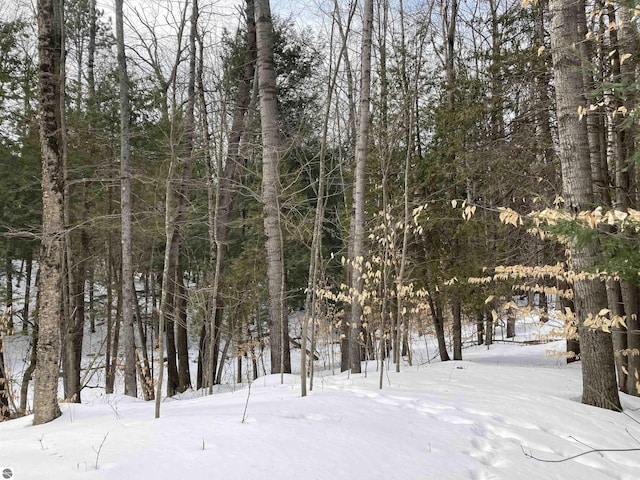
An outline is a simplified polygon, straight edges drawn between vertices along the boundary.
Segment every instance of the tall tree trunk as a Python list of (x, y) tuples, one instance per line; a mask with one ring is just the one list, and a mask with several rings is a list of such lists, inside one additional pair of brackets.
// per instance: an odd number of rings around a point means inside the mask
[(351, 316), (348, 320), (350, 331), (350, 368), (353, 373), (361, 373), (362, 319), (363, 269), (364, 263), (365, 212), (366, 167), (368, 152), (370, 121), (372, 41), (373, 19), (373, 0), (365, 0), (363, 15), (363, 25), (361, 51), (361, 76), (359, 118), (356, 140), (353, 206), (352, 220), (354, 225), (351, 241), (352, 247), (351, 255), (349, 259), (352, 269), (352, 294)]
[(178, 269), (176, 281), (177, 282), (176, 303), (176, 308), (177, 312), (176, 319), (176, 345), (178, 365), (178, 383), (177, 392), (182, 393), (191, 388), (191, 381), (189, 365), (188, 333), (187, 324), (187, 295), (181, 263)]
[[(550, 113), (552, 110), (552, 101), (549, 94), (550, 76), (549, 70), (543, 62), (543, 67), (535, 79), (535, 96), (538, 107), (536, 117), (536, 134), (537, 142), (541, 147), (538, 156), (539, 162), (542, 168), (551, 163), (554, 157)], [(546, 25), (547, 0), (541, 0), (534, 6), (535, 38), (535, 42), (541, 46), (545, 45), (547, 32)], [(552, 184), (557, 184), (554, 180)]]
[(10, 418), (10, 404), (9, 379), (6, 372), (4, 356), (4, 333), (7, 327), (8, 321), (8, 317), (10, 310), (6, 309), (2, 313), (0, 317), (0, 422)]
[[(578, 108), (585, 105), (584, 88), (580, 58), (574, 46), (585, 40), (580, 34), (580, 25), (586, 21), (583, 1), (567, 0), (550, 0), (551, 22), (551, 43), (555, 80), (558, 123), (559, 155), (562, 169), (563, 191), (567, 209), (574, 214), (593, 207), (594, 199), (587, 130), (585, 122), (578, 117)], [(574, 294), (581, 348), (583, 387), (582, 401), (586, 404), (614, 410), (621, 410), (616, 383), (614, 356), (611, 335), (602, 331), (585, 327), (585, 321), (589, 315), (596, 315), (607, 303), (605, 286), (600, 280), (576, 279), (574, 283)], [(600, 246), (595, 243), (579, 248), (572, 242), (570, 249), (573, 272), (584, 272), (593, 267)]]
[(487, 313), (486, 309), (487, 308), (483, 309), (483, 314), (485, 318), (485, 329), (484, 327), (485, 335), (485, 343), (488, 347), (493, 344), (494, 332), (494, 327), (493, 316)]
[(515, 334), (516, 320), (516, 312), (514, 308), (510, 306), (507, 310), (507, 329), (506, 338), (514, 338), (516, 333)]
[[(106, 328), (105, 357), (105, 393), (109, 394), (113, 393), (114, 379), (116, 373), (112, 371), (111, 362), (112, 357), (113, 331), (114, 326), (112, 309), (113, 303), (113, 283), (112, 236), (111, 231), (108, 235), (106, 248), (107, 252), (106, 279)], [(109, 191), (109, 205), (111, 203), (111, 194)], [(111, 211), (111, 205), (108, 210)]]
[(34, 425), (50, 422), (61, 414), (58, 404), (58, 386), (60, 355), (60, 340), (63, 309), (62, 298), (64, 231), (63, 206), (64, 183), (61, 144), (61, 117), (64, 113), (60, 99), (60, 59), (62, 47), (62, 0), (38, 0), (38, 35), (40, 102), (40, 138), (42, 161), (43, 222), (39, 293), (41, 302), (39, 316), (39, 339), (37, 347), (37, 365), (34, 384)]
[(12, 242), (10, 238), (6, 240), (7, 248), (5, 262), (6, 290), (6, 303), (5, 301), (6, 308), (4, 312), (7, 331), (12, 332), (14, 328), (13, 315), (13, 262)]
[(63, 333), (62, 361), (64, 394), (65, 400), (77, 403), (81, 403), (81, 386), (80, 382), (83, 338), (84, 334), (84, 296), (83, 279), (77, 267), (68, 262), (72, 258), (70, 244), (70, 236), (66, 236), (67, 278), (68, 288), (66, 289), (68, 306)]
[(26, 265), (25, 282), (24, 301), (24, 305), (22, 315), (22, 333), (25, 334), (28, 332), (29, 318), (30, 313), (31, 291), (32, 280), (33, 264), (33, 252), (30, 247), (27, 253)]
[[(590, 107), (586, 113), (586, 125), (589, 144), (589, 150), (594, 197), (598, 201), (605, 205), (609, 205), (611, 201), (609, 186), (610, 181), (607, 162), (606, 115), (605, 108), (596, 104), (594, 110)], [(604, 19), (604, 15), (600, 15), (598, 20), (594, 21), (597, 32), (588, 32), (586, 22), (581, 22), (578, 26), (580, 35), (584, 40), (577, 45), (581, 54), (582, 68), (582, 75), (585, 89), (584, 93), (586, 97), (604, 80), (603, 74), (609, 61), (602, 45), (594, 49), (593, 36), (602, 38), (607, 35)], [(586, 38), (587, 33), (593, 34), (590, 40)], [(611, 31), (615, 37), (615, 28)]]
[(462, 330), (461, 311), (462, 307), (461, 302), (457, 294), (452, 300), (452, 306), (451, 304), (453, 323), (453, 360), (462, 360)]
[[(144, 400), (154, 400), (153, 379), (149, 360), (147, 334), (145, 327), (142, 320), (147, 318), (146, 311), (144, 317), (137, 299), (137, 295), (134, 295), (134, 303), (136, 322), (140, 348), (136, 350), (136, 368), (142, 390)], [(142, 356), (142, 362), (139, 361), (138, 354)], [(132, 288), (135, 293), (135, 284)], [(148, 297), (145, 295), (145, 301)]]
[(484, 314), (483, 310), (479, 310), (476, 314), (476, 328), (477, 342), (478, 346), (484, 344)]
[[(334, 68), (330, 57), (329, 64), (332, 69), (329, 73), (329, 81), (327, 87), (327, 95), (323, 119), (322, 136), (318, 163), (318, 181), (316, 189), (316, 208), (314, 220), (307, 289), (305, 300), (305, 315), (303, 323), (301, 343), (301, 396), (307, 396), (307, 367), (306, 348), (309, 332), (309, 325), (311, 321), (312, 339), (316, 317), (316, 291), (319, 276), (322, 245), (322, 227), (324, 222), (325, 208), (325, 174), (326, 164), (325, 159), (327, 147), (329, 122), (332, 100), (340, 67), (341, 60), (346, 54), (346, 41), (343, 41)], [(333, 19), (334, 25), (339, 15), (339, 10), (336, 2)], [(310, 373), (310, 390), (313, 385), (313, 368), (312, 359)], [(311, 341), (311, 354), (314, 355), (315, 342)]]
[[(72, 234), (71, 198), (72, 192), (71, 185), (69, 181), (68, 140), (66, 121), (66, 113), (60, 116), (60, 133), (64, 184), (63, 203), (64, 239), (63, 262), (63, 305), (62, 344), (62, 365), (64, 397), (67, 401), (80, 403), (81, 388), (80, 384), (84, 319), (83, 315), (84, 309), (78, 310), (78, 298), (82, 293), (78, 290), (79, 280), (85, 279), (80, 274), (73, 247)], [(66, 73), (66, 36), (63, 28), (62, 37), (62, 43), (63, 47), (60, 60), (60, 74), (61, 78), (60, 95), (61, 111), (64, 112), (66, 101), (65, 77)], [(65, 24), (64, 9), (64, 2), (62, 2), (61, 23)]]
[[(624, 5), (619, 6), (618, 57), (626, 56), (625, 62), (619, 61), (620, 75), (620, 83), (625, 86), (623, 106), (629, 111), (634, 111), (637, 103), (635, 86), (637, 81), (636, 69), (637, 65), (637, 40), (638, 32), (634, 18), (636, 12)], [(637, 125), (634, 121), (630, 126), (619, 125), (618, 141), (620, 147), (616, 149), (619, 153), (619, 158), (616, 164), (616, 197), (619, 203), (616, 208), (623, 209), (631, 207), (637, 208), (637, 185), (636, 176), (637, 172), (635, 160)], [(626, 347), (630, 353), (628, 359), (628, 373), (627, 392), (637, 396), (640, 395), (640, 340), (640, 328), (639, 309), (640, 294), (638, 287), (627, 281), (623, 281), (621, 285), (627, 322), (627, 343)], [(621, 119), (621, 114), (616, 116)], [(612, 4), (609, 8), (614, 9)]]
[[(29, 364), (23, 374), (21, 385), (20, 404), (18, 413), (22, 415), (26, 414), (28, 397), (29, 383), (32, 379), (37, 363), (37, 349), (38, 333), (39, 301), (40, 296), (36, 292), (36, 306), (34, 316), (34, 320), (32, 328), (31, 345), (31, 350)], [(36, 276), (36, 283), (39, 279), (39, 270)]]
[(129, 87), (129, 78), (125, 53), (125, 46), (123, 24), (123, 0), (116, 0), (116, 27), (119, 82), (120, 130), (121, 206), (122, 283), (122, 315), (124, 330), (124, 363), (125, 395), (136, 397), (137, 393), (135, 340), (134, 325), (134, 302), (132, 242), (131, 175), (130, 114)]
[(259, 86), (263, 155), (262, 182), (262, 199), (264, 211), (264, 222), (268, 288), (269, 294), (271, 365), (271, 373), (291, 373), (291, 366), (285, 284), (283, 237), (280, 214), (280, 199), (281, 187), (279, 175), (280, 151), (279, 115), (277, 101), (276, 81), (273, 58), (273, 28), (269, 0), (255, 0), (257, 63)]
[[(118, 359), (120, 340), (121, 319), (122, 305), (122, 297), (120, 292), (118, 275), (115, 273), (116, 269), (120, 267), (119, 264), (115, 265), (112, 259), (112, 270), (111, 274), (114, 282), (118, 286), (116, 300), (116, 310), (115, 317), (111, 315), (111, 326), (112, 335), (108, 340), (111, 344), (110, 362), (107, 366), (108, 370), (106, 377), (106, 393), (114, 393), (115, 381), (118, 365)], [(113, 294), (111, 294), (112, 297), (111, 302), (108, 302), (110, 306), (113, 300)]]
[[(193, 0), (190, 24), (189, 45), (189, 74), (186, 110), (184, 116), (184, 158), (180, 163), (175, 151), (172, 151), (166, 186), (165, 211), (165, 231), (166, 239), (161, 300), (161, 314), (159, 324), (159, 348), (160, 360), (155, 409), (155, 417), (159, 419), (164, 368), (163, 357), (164, 353), (163, 330), (166, 324), (167, 341), (171, 340), (173, 335), (171, 322), (175, 321), (176, 305), (176, 280), (180, 249), (183, 239), (183, 224), (188, 202), (189, 188), (191, 177), (191, 167), (194, 153), (195, 117), (196, 38), (199, 11), (198, 0)], [(173, 187), (174, 175), (179, 166), (181, 162), (182, 172), (177, 193)], [(175, 140), (172, 125), (171, 142), (173, 150)], [(172, 123), (176, 121), (175, 99)], [(168, 382), (167, 387), (167, 395), (172, 391)]]
[[(410, 81), (407, 66), (407, 52), (405, 28), (404, 0), (400, 0), (399, 5), (401, 42), (400, 46), (401, 50), (400, 69), (404, 98), (405, 135), (406, 147), (403, 177), (404, 182), (403, 189), (403, 226), (402, 247), (400, 261), (400, 265), (397, 276), (397, 309), (396, 316), (403, 329), (402, 350), (402, 356), (408, 356), (409, 364), (412, 365), (411, 351), (409, 343), (409, 323), (404, 314), (405, 306), (403, 300), (405, 296), (404, 286), (410, 228), (410, 201), (411, 197), (410, 188), (410, 169), (415, 155), (414, 128), (415, 117), (413, 107), (414, 100), (417, 96), (417, 74), (414, 80)], [(399, 360), (396, 364), (396, 372), (399, 372)]]
[[(459, 6), (458, 0), (445, 0), (441, 2), (442, 30), (445, 37), (445, 57), (444, 62), (447, 98), (447, 107), (454, 113), (457, 106), (456, 86), (456, 54), (455, 43), (457, 31), (458, 12)], [(450, 298), (452, 317), (453, 339), (453, 360), (462, 360), (462, 327), (460, 290), (458, 286), (453, 286)], [(500, 86), (492, 84), (491, 117), (494, 130), (499, 129), (499, 119), (501, 113), (496, 105), (501, 101), (496, 96), (500, 91)], [(450, 244), (450, 256), (456, 263), (462, 249), (457, 233), (459, 226), (456, 221)], [(452, 178), (452, 185), (449, 189), (449, 200), (453, 201), (460, 197), (457, 187), (457, 179)], [(454, 149), (449, 156), (450, 166), (453, 171), (458, 168), (459, 161), (458, 154)], [(492, 55), (496, 56), (496, 31), (494, 15), (492, 15), (493, 50)], [(495, 3), (491, 0), (491, 12), (495, 14)], [(465, 183), (469, 191), (469, 179), (465, 177)], [(495, 65), (492, 66), (495, 71)]]
[[(349, 55), (349, 48), (344, 49), (344, 59), (347, 85), (346, 92), (348, 107), (348, 114), (345, 137), (346, 150), (342, 154), (343, 158), (352, 159), (355, 155), (356, 127), (356, 111), (355, 90), (352, 67)], [(338, 324), (341, 358), (341, 372), (350, 369), (350, 345), (351, 329), (350, 325), (351, 313), (351, 306), (348, 302), (343, 305), (343, 317)], [(341, 18), (339, 0), (334, 0), (334, 19), (343, 45), (347, 45), (353, 19), (356, 12), (357, 2), (352, 2), (346, 22), (344, 26)], [(345, 266), (345, 285), (352, 286), (352, 266), (348, 261)], [(348, 238), (353, 239), (355, 223), (353, 219), (354, 211), (350, 208), (350, 221)], [(344, 193), (344, 206), (349, 205), (347, 194), (348, 188), (343, 178), (342, 182)], [(353, 242), (349, 240), (347, 250), (347, 258), (352, 259)], [(341, 172), (343, 167), (341, 162), (340, 166)]]
[(441, 361), (449, 361), (450, 359), (447, 349), (444, 328), (444, 320), (439, 294), (435, 299), (429, 294), (429, 303), (433, 319), (439, 351)]
[[(254, 82), (256, 58), (256, 41), (255, 20), (253, 0), (246, 0), (247, 44), (242, 72), (238, 82), (238, 88), (235, 101), (227, 154), (222, 176), (220, 167), (216, 172), (218, 176), (217, 188), (213, 186), (213, 170), (210, 159), (207, 155), (209, 182), (209, 229), (213, 277), (208, 312), (208, 340), (209, 357), (207, 381), (203, 384), (212, 387), (215, 380), (220, 334), (219, 330), (222, 316), (222, 304), (219, 294), (220, 277), (224, 266), (231, 216), (236, 199), (242, 160), (241, 149), (242, 137), (246, 130), (252, 102), (252, 90)], [(202, 76), (202, 68), (200, 68), (199, 78), (199, 91), (201, 105), (206, 106)], [(208, 138), (208, 128), (205, 123), (203, 127), (203, 135)]]
[[(610, 134), (612, 146), (609, 150), (615, 179), (615, 195), (613, 205), (616, 210), (624, 211), (636, 204), (636, 198), (634, 187), (634, 161), (635, 147), (633, 139), (633, 130), (625, 126), (625, 120), (619, 109), (626, 108), (631, 112), (634, 106), (633, 91), (635, 80), (635, 47), (636, 31), (628, 8), (624, 6), (619, 7), (620, 21), (616, 18), (616, 7), (612, 4), (607, 5), (609, 24), (619, 24), (618, 29), (612, 29), (609, 34), (610, 46), (611, 81), (623, 86), (620, 93), (614, 91), (611, 96)], [(626, 378), (624, 382), (619, 380), (624, 392), (638, 396), (640, 392), (640, 354), (636, 353), (640, 348), (640, 336), (636, 333), (640, 327), (638, 319), (639, 309), (639, 299), (638, 288), (626, 279), (621, 279), (619, 283), (621, 298), (623, 303), (627, 326), (626, 331), (627, 335), (624, 341), (620, 336), (621, 331), (618, 329), (613, 333), (619, 372), (622, 368), (623, 362), (627, 372), (622, 372)], [(619, 353), (621, 348), (626, 350), (626, 358)], [(629, 56), (624, 62), (622, 55)]]
[(174, 285), (167, 289), (170, 293), (167, 299), (167, 303), (166, 308), (163, 308), (163, 313), (165, 317), (165, 329), (166, 335), (165, 339), (167, 366), (167, 382), (166, 395), (169, 397), (174, 396), (178, 391), (178, 375), (177, 360), (176, 337), (175, 332), (178, 312), (177, 307), (177, 268), (175, 272), (176, 277), (168, 280)]

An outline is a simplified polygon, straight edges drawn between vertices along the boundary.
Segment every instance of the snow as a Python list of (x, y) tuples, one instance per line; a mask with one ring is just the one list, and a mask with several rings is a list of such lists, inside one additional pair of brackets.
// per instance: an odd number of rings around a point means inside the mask
[[(386, 363), (381, 390), (376, 362), (368, 362), (365, 374), (333, 373), (328, 345), (321, 346), (314, 387), (307, 397), (300, 397), (300, 375), (263, 375), (248, 385), (225, 384), (212, 395), (202, 391), (190, 391), (170, 399), (163, 399), (161, 418), (154, 419), (154, 403), (117, 394), (105, 395), (103, 387), (83, 390), (83, 404), (61, 403), (62, 416), (51, 423), (32, 427), (33, 415), (0, 423), (0, 471), (11, 469), (15, 480), (241, 479), (265, 478), (334, 480), (505, 479), (637, 479), (640, 466), (640, 451), (590, 453), (558, 464), (538, 460), (558, 461), (595, 449), (640, 449), (640, 399), (622, 394), (623, 414), (581, 405), (581, 372), (579, 363), (567, 364), (562, 356), (564, 341), (533, 345), (524, 341), (552, 336), (553, 320), (541, 327), (535, 315), (518, 320), (516, 342), (499, 342), (491, 346), (470, 346), (463, 351), (464, 361), (442, 363), (431, 360), (437, 351), (434, 337), (414, 338), (413, 366), (403, 362), (400, 374)], [(18, 334), (5, 338), (5, 357), (14, 379), (20, 379), (28, 353), (28, 337)], [(85, 367), (90, 367), (101, 347), (103, 331), (85, 334)], [(102, 368), (87, 381), (92, 387), (104, 385)], [(234, 360), (228, 362), (226, 378), (235, 379)], [(295, 369), (299, 367), (299, 351), (293, 351)], [(496, 339), (503, 339), (502, 328), (497, 328)]]
[(194, 391), (163, 402), (161, 419), (154, 419), (154, 403), (121, 396), (98, 394), (83, 404), (62, 404), (63, 415), (52, 423), (33, 427), (32, 415), (0, 424), (0, 468), (12, 467), (15, 479), (192, 479), (215, 478), (230, 479), (265, 478), (292, 479), (507, 479), (534, 478), (635, 479), (640, 465), (640, 452), (592, 453), (561, 463), (546, 463), (528, 456), (555, 461), (593, 449), (640, 448), (640, 399), (623, 395), (624, 414), (580, 405), (581, 376), (579, 364), (566, 365), (563, 359), (548, 352), (565, 348), (563, 342), (539, 345), (505, 344), (465, 349), (465, 361), (403, 366), (403, 372), (385, 371), (383, 389), (378, 389), (379, 375), (374, 361), (367, 366), (368, 375), (340, 374), (316, 378), (313, 391), (302, 399), (297, 375), (277, 376), (259, 377), (251, 386), (212, 395)]

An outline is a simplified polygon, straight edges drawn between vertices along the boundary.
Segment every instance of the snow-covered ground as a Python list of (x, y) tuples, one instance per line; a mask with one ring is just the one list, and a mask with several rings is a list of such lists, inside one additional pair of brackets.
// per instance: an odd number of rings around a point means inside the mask
[[(83, 366), (95, 374), (84, 379), (90, 387), (82, 391), (84, 404), (61, 404), (63, 415), (49, 424), (33, 427), (31, 416), (0, 423), (0, 471), (11, 470), (14, 480), (96, 480), (251, 479), (255, 478), (348, 480), (461, 479), (640, 479), (640, 398), (622, 395), (623, 414), (581, 405), (581, 373), (579, 364), (567, 365), (561, 355), (565, 342), (543, 344), (497, 343), (489, 348), (471, 346), (463, 351), (464, 362), (431, 361), (437, 352), (433, 336), (414, 337), (413, 367), (404, 363), (401, 372), (385, 371), (381, 390), (376, 362), (369, 362), (363, 375), (336, 374), (329, 342), (320, 347), (314, 389), (305, 399), (300, 396), (300, 376), (267, 376), (260, 377), (249, 386), (233, 384), (235, 360), (225, 364), (225, 383), (212, 395), (191, 391), (176, 398), (163, 400), (161, 419), (154, 419), (154, 404), (119, 395), (105, 395), (101, 353), (104, 326), (94, 334), (85, 333)], [(29, 351), (28, 338), (19, 334), (6, 338), (5, 358), (13, 382), (21, 379)], [(552, 337), (552, 321), (541, 327), (535, 314), (519, 318), (516, 341)], [(592, 450), (639, 449), (625, 452), (595, 452), (568, 459)], [(299, 351), (293, 350), (294, 371), (299, 371)], [(473, 326), (469, 326), (467, 345), (473, 338)], [(496, 339), (503, 338), (502, 328), (497, 328)]]
[(401, 373), (385, 372), (383, 390), (378, 389), (379, 378), (374, 362), (368, 366), (368, 376), (343, 374), (318, 378), (309, 397), (300, 397), (299, 376), (286, 376), (282, 385), (279, 376), (260, 377), (250, 386), (209, 396), (196, 392), (163, 402), (161, 419), (154, 419), (154, 404), (117, 395), (97, 395), (86, 404), (62, 404), (63, 416), (47, 425), (34, 427), (30, 416), (0, 424), (0, 468), (12, 468), (15, 480), (126, 479), (248, 479), (257, 478), (300, 479), (567, 479), (636, 479), (640, 470), (640, 451), (591, 453), (561, 463), (551, 463), (594, 449), (640, 448), (640, 399), (623, 396), (624, 413), (610, 412), (579, 404), (581, 384), (580, 367), (548, 354), (551, 349), (563, 350), (563, 342), (541, 345), (501, 344), (465, 349), (465, 361), (405, 366)]

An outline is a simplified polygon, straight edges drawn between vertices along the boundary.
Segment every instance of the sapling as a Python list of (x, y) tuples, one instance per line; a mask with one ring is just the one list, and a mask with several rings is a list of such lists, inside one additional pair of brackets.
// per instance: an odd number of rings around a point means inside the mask
[(248, 406), (251, 390), (251, 386), (252, 382), (250, 380), (248, 383), (248, 389), (246, 401), (242, 419), (242, 422), (240, 423), (245, 423), (245, 422), (247, 419), (247, 412)]
[(109, 434), (109, 432), (107, 432), (97, 450), (96, 449), (96, 448), (92, 446), (93, 451), (96, 453), (95, 467), (96, 471), (98, 469), (99, 457), (103, 446)]

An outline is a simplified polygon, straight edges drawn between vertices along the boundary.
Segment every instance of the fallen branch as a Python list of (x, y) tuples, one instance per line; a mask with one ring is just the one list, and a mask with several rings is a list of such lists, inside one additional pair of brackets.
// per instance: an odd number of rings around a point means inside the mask
[(613, 449), (594, 449), (587, 451), (568, 457), (560, 459), (545, 459), (539, 458), (528, 452), (521, 446), (522, 451), (525, 456), (534, 460), (547, 463), (560, 463), (565, 462), (589, 454), (594, 453), (617, 452), (635, 452), (640, 451), (640, 448)]

